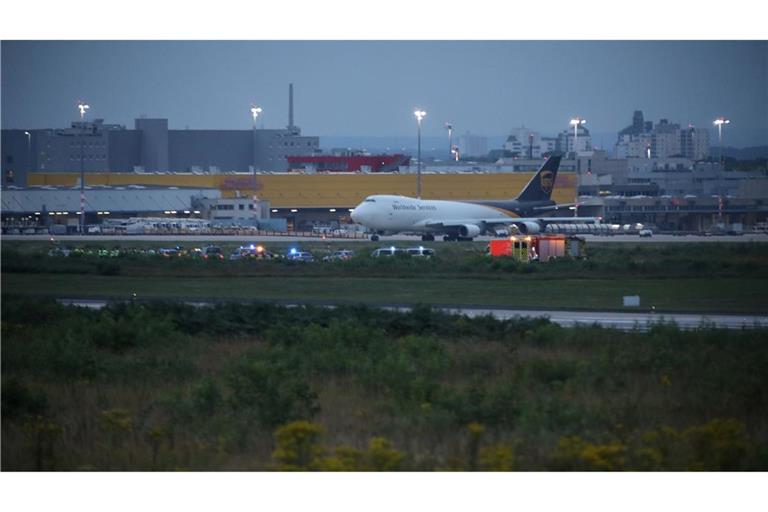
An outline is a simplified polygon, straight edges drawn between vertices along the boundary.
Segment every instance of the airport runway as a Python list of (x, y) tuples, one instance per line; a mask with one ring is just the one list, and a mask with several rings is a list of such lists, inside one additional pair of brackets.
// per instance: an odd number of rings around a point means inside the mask
[[(768, 316), (750, 315), (698, 314), (637, 312), (590, 311), (534, 310), (510, 309), (487, 307), (435, 307), (435, 309), (453, 314), (461, 314), (470, 317), (490, 315), (500, 320), (504, 320), (519, 317), (547, 318), (551, 321), (564, 327), (573, 327), (579, 325), (599, 325), (603, 327), (624, 330), (639, 330), (644, 331), (654, 324), (674, 322), (679, 328), (687, 330), (703, 327), (714, 327), (728, 329), (734, 329), (768, 327)], [(108, 301), (101, 299), (57, 299), (59, 303), (99, 309), (106, 305)], [(218, 302), (189, 300), (183, 303), (200, 307), (212, 306)], [(411, 307), (403, 305), (382, 306), (382, 309), (401, 311), (410, 311)], [(302, 305), (294, 302), (279, 302), (283, 306), (292, 307)], [(311, 302), (315, 306), (335, 307), (335, 304)]]
[(551, 321), (565, 327), (597, 324), (604, 327), (626, 330), (638, 329), (646, 330), (650, 324), (675, 322), (681, 329), (695, 329), (703, 325), (731, 329), (752, 328), (768, 326), (768, 316), (701, 314), (612, 312), (599, 311), (587, 312), (539, 310), (479, 309), (468, 308), (444, 309), (448, 312), (462, 314), (472, 317), (490, 314), (498, 319), (508, 319), (516, 316), (547, 317)]
[[(53, 238), (64, 244), (68, 242), (135, 241), (149, 242), (277, 242), (294, 243), (298, 242), (349, 243), (369, 242), (369, 238), (350, 238), (282, 236), (234, 235), (55, 235), (2, 235), (2, 241), (47, 241)], [(746, 234), (741, 236), (659, 235), (642, 238), (636, 235), (617, 235), (611, 236), (577, 235), (592, 243), (642, 243), (729, 242), (768, 242), (768, 235), (762, 234)], [(416, 236), (397, 235), (383, 237), (377, 242), (383, 245), (389, 245), (394, 242), (422, 243), (420, 237)], [(476, 237), (475, 242), (488, 242), (492, 237)], [(445, 242), (436, 239), (436, 243), (462, 243), (460, 242)]]

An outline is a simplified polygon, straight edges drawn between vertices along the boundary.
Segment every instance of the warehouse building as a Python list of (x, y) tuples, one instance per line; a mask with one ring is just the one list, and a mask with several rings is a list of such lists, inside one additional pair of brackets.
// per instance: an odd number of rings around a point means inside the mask
[(269, 171), (287, 171), (289, 157), (313, 155), (319, 151), (319, 136), (301, 136), (301, 129), (294, 124), (291, 86), (288, 125), (283, 129), (216, 130), (169, 129), (168, 119), (136, 118), (133, 129), (117, 124), (107, 124), (101, 119), (73, 122), (69, 128), (57, 129), (2, 129), (2, 156), (2, 186), (26, 186), (28, 172), (108, 172), (181, 172), (206, 173)]

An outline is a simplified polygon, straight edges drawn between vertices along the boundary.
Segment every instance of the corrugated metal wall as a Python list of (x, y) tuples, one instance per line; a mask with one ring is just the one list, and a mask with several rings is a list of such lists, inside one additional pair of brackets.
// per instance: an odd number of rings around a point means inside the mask
[[(352, 175), (322, 174), (313, 175), (289, 174), (274, 175), (261, 173), (257, 178), (257, 194), (261, 199), (270, 201), (273, 208), (353, 207), (370, 194), (386, 194), (415, 195), (416, 177), (411, 174), (356, 174)], [(501, 173), (497, 174), (423, 174), (423, 198), (428, 199), (501, 199), (515, 197), (532, 177), (534, 173)], [(125, 186), (129, 185), (193, 187), (198, 188), (220, 188), (223, 197), (252, 196), (252, 176), (247, 174), (200, 175), (181, 174), (87, 173), (86, 185)], [(68, 187), (75, 186), (79, 173), (30, 173), (27, 180), (30, 186), (46, 185)], [(575, 175), (559, 173), (553, 193), (553, 199), (558, 202), (572, 202), (575, 197)]]

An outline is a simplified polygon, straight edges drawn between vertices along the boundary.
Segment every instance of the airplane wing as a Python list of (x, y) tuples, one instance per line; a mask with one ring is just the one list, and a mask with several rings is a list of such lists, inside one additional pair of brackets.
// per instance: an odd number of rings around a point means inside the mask
[(569, 217), (540, 217), (533, 219), (512, 219), (515, 220), (522, 220), (526, 221), (535, 220), (541, 222), (545, 224), (558, 223), (599, 223), (602, 219), (599, 217), (575, 217), (571, 216)]
[(533, 207), (532, 210), (537, 211), (549, 211), (563, 209), (568, 209), (585, 204), (583, 203), (559, 203), (554, 205), (543, 206)]
[(498, 217), (482, 219), (444, 219), (438, 220), (428, 219), (420, 223), (419, 226), (430, 228), (448, 228), (469, 225), (485, 226), (490, 228), (495, 226), (533, 223), (542, 225), (557, 223), (600, 223), (600, 217), (570, 217), (520, 217), (498, 218)]
[(484, 226), (507, 225), (514, 219), (510, 217), (507, 219), (499, 218), (477, 219), (444, 219), (438, 220), (428, 219), (417, 224), (418, 226), (430, 228), (453, 228), (468, 225)]

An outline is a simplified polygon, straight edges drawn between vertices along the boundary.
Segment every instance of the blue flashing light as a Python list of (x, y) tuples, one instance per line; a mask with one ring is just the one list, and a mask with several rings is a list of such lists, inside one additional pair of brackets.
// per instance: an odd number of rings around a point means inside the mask
[(295, 253), (296, 255), (297, 250), (295, 248), (291, 248), (290, 250), (290, 254), (294, 255)]

